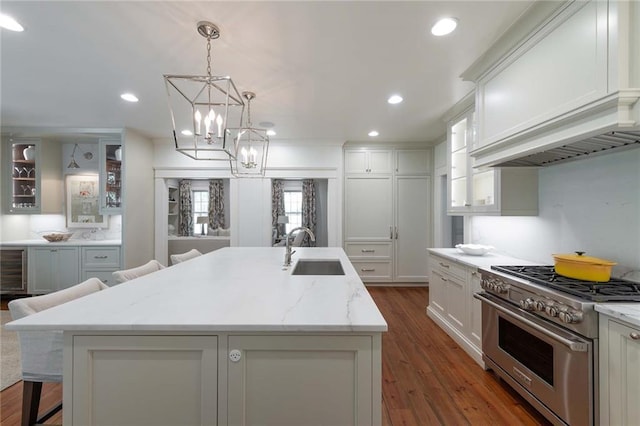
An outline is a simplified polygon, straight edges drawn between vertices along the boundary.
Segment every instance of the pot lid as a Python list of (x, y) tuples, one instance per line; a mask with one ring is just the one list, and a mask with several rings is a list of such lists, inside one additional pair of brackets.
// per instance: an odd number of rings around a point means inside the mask
[(584, 264), (593, 265), (612, 266), (618, 263), (607, 260), (595, 257), (589, 256), (585, 256), (583, 252), (578, 251), (573, 254), (554, 254), (552, 255), (556, 261), (560, 260)]

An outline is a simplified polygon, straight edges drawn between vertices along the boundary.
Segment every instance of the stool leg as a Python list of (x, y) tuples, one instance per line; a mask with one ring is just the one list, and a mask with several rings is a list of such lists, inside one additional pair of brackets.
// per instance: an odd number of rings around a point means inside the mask
[(23, 381), (23, 391), (22, 414), (22, 426), (34, 426), (37, 422), (38, 411), (42, 387), (42, 382)]

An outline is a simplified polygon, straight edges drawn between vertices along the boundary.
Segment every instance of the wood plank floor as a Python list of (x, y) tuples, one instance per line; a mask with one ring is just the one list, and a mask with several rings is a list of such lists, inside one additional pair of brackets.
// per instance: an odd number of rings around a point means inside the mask
[[(509, 387), (497, 379), (492, 373), (483, 371), (475, 362), (426, 315), (425, 310), (428, 298), (428, 287), (369, 287), (369, 291), (388, 323), (389, 331), (383, 335), (383, 384), (383, 426), (466, 425), (546, 425), (550, 424), (525, 401)], [(22, 383), (20, 382), (0, 392), (0, 425), (5, 426), (16, 426), (20, 424), (20, 415)], [(58, 384), (45, 384), (43, 391), (43, 413), (61, 399), (62, 387)], [(62, 413), (58, 413), (45, 424), (62, 424)]]

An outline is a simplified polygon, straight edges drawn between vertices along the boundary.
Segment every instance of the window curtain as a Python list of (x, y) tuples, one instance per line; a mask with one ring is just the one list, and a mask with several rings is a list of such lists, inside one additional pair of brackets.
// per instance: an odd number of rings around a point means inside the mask
[[(316, 233), (316, 225), (317, 221), (316, 216), (316, 192), (315, 181), (312, 179), (304, 179), (302, 183), (302, 226), (309, 228), (312, 232)], [(308, 234), (304, 236), (302, 246), (314, 246), (316, 242), (312, 242)]]
[(188, 180), (181, 180), (179, 184), (179, 196), (180, 200), (179, 219), (179, 224), (178, 235), (183, 236), (193, 236), (193, 209), (191, 195), (191, 182)]
[(285, 214), (284, 197), (284, 182), (279, 179), (272, 179), (272, 229), (276, 230), (276, 235), (273, 236), (283, 235), (286, 231), (286, 225), (282, 224), (278, 225), (277, 221), (279, 216)]
[(225, 228), (224, 201), (224, 187), (222, 179), (213, 179), (209, 181), (209, 211), (208, 213), (209, 229)]

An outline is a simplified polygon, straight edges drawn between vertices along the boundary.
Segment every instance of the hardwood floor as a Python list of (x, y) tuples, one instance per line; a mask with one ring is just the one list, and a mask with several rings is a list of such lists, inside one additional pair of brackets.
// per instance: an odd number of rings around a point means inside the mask
[[(383, 426), (466, 425), (546, 425), (550, 424), (525, 401), (509, 387), (497, 379), (492, 373), (483, 371), (469, 356), (426, 315), (425, 310), (428, 298), (428, 287), (368, 287), (369, 291), (389, 325), (389, 331), (383, 335), (383, 372), (382, 376), (383, 406)], [(16, 426), (20, 424), (22, 384), (20, 382), (0, 392), (0, 425), (5, 426)], [(61, 399), (62, 390), (60, 384), (46, 384), (43, 388), (43, 413)], [(62, 412), (45, 422), (47, 424), (62, 424)]]

